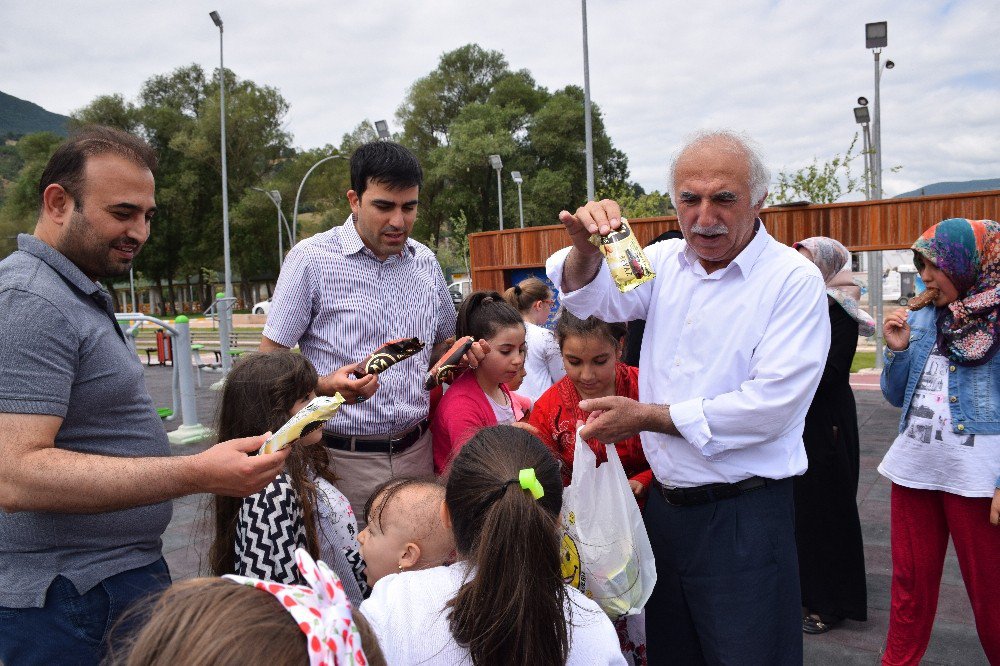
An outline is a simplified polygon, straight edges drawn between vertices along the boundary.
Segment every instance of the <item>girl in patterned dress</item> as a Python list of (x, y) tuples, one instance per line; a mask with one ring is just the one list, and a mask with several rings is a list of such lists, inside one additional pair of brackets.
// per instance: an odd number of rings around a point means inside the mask
[[(367, 592), (357, 537), (358, 530), (353, 510), (346, 498), (333, 485), (336, 479), (325, 447), (319, 445), (323, 430), (318, 429), (294, 442), (283, 473), (261, 491), (246, 498), (234, 498), (215, 495), (212, 502), (215, 536), (209, 555), (211, 571), (214, 575), (235, 574), (295, 585), (302, 582), (294, 557), (296, 548), (305, 548), (311, 556), (325, 561), (339, 574), (351, 603), (358, 604)], [(315, 396), (318, 377), (313, 365), (301, 354), (282, 350), (248, 356), (236, 364), (226, 379), (217, 424), (219, 436), (227, 438), (230, 433), (253, 433), (274, 432)]]

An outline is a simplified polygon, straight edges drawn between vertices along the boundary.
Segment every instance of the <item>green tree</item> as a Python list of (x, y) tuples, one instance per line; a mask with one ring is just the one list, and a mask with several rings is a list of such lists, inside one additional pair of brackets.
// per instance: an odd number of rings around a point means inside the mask
[[(578, 205), (586, 199), (583, 91), (572, 85), (552, 94), (538, 85), (526, 70), (512, 71), (503, 55), (471, 44), (444, 54), (435, 70), (414, 83), (396, 115), (403, 130), (400, 140), (416, 152), (426, 172), (416, 237), (438, 241), (449, 237), (448, 226), (452, 220), (466, 219), (468, 232), (499, 228), (496, 175), (487, 158), (491, 154), (499, 154), (505, 166), (502, 177), (504, 221), (506, 227), (517, 226), (519, 201), (508, 171), (519, 170), (524, 178), (523, 193), (526, 224), (551, 224), (561, 208)], [(628, 181), (627, 158), (614, 147), (605, 130), (599, 107), (593, 107), (596, 182), (600, 188)]]
[(771, 195), (772, 202), (778, 204), (800, 201), (807, 201), (818, 204), (831, 203), (846, 195), (856, 191), (863, 191), (865, 182), (852, 174), (852, 163), (860, 154), (854, 152), (857, 145), (858, 136), (856, 132), (847, 150), (843, 155), (836, 154), (828, 161), (820, 163), (816, 157), (809, 166), (790, 172), (783, 170), (779, 172), (777, 183)]
[(18, 233), (32, 233), (38, 216), (39, 201), (37, 189), (44, 167), (57, 146), (63, 141), (63, 137), (50, 132), (40, 132), (22, 137), (15, 146), (22, 166), (16, 178), (6, 186), (3, 204), (0, 208), (0, 257), (6, 256), (15, 250), (17, 246), (16, 237)]

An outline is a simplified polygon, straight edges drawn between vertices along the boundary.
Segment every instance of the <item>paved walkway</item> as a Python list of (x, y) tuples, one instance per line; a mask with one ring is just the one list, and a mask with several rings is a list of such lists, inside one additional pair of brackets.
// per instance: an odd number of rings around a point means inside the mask
[[(864, 539), (869, 599), (869, 620), (863, 623), (848, 621), (842, 626), (824, 635), (804, 636), (805, 664), (877, 664), (883, 648), (887, 631), (891, 569), (889, 530), (889, 482), (878, 474), (876, 468), (896, 434), (900, 410), (885, 402), (878, 389), (878, 374), (859, 374), (851, 376), (858, 407), (861, 447), (861, 469), (858, 499)], [(932, 641), (922, 665), (951, 664), (965, 666), (985, 666), (987, 662), (976, 635), (971, 608), (953, 550), (949, 547)], [(175, 580), (205, 574), (210, 530), (205, 496), (192, 496), (176, 501), (173, 518), (163, 538), (165, 555)], [(153, 366), (146, 369), (147, 384), (159, 406), (170, 406), (170, 368)], [(198, 390), (199, 420), (206, 425), (213, 423), (217, 394), (208, 387), (219, 375), (206, 372), (202, 388)], [(206, 449), (206, 444), (194, 447), (174, 447), (173, 453), (180, 456)], [(168, 430), (175, 429), (179, 422), (164, 422)]]

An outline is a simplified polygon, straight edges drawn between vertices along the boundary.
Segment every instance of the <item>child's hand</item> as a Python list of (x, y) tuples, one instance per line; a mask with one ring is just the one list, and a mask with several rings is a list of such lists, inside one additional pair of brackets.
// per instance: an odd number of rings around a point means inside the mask
[(480, 363), (491, 350), (490, 346), (484, 338), (474, 342), (463, 358), (463, 364), (472, 369), (476, 369)]
[(996, 488), (990, 510), (990, 522), (992, 525), (1000, 527), (1000, 488)]
[(910, 326), (907, 322), (908, 312), (907, 308), (899, 308), (885, 317), (883, 331), (886, 346), (893, 351), (903, 351), (909, 347)]
[(633, 493), (637, 500), (643, 499), (647, 495), (648, 488), (639, 481), (638, 480), (630, 479), (629, 481), (629, 485)]

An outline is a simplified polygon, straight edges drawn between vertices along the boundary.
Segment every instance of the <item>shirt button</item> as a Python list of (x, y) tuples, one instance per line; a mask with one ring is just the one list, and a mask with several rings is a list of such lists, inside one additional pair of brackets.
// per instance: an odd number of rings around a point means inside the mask
[(957, 396), (951, 396), (950, 398), (950, 402), (952, 403), (956, 403), (958, 400)]
[(956, 429), (961, 432), (965, 430), (965, 428), (964, 424), (959, 424)]
[(955, 372), (956, 371), (956, 367), (955, 365), (951, 365), (949, 368), (950, 373), (951, 372)]
[(687, 324), (685, 325), (690, 325), (692, 324), (692, 320), (691, 319), (687, 319), (685, 323)]
[(681, 365), (681, 361), (680, 360), (676, 360), (675, 362), (675, 366), (679, 366)]

